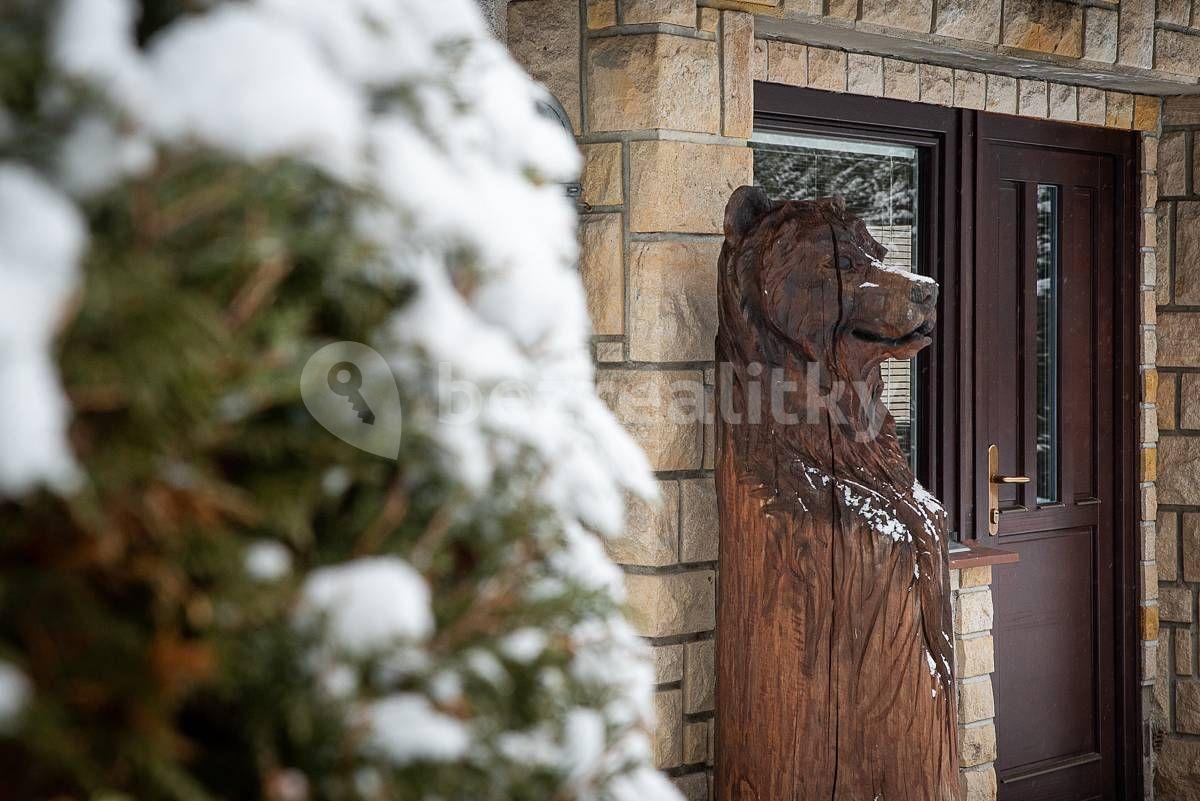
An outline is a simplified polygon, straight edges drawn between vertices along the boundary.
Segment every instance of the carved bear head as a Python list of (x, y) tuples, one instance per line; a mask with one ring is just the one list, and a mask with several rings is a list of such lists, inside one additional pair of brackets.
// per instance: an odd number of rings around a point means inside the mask
[(840, 198), (799, 201), (771, 201), (761, 187), (744, 186), (735, 191), (726, 207), (720, 283), (722, 326), (758, 343), (761, 353), (752, 355), (774, 364), (784, 364), (790, 356), (830, 365), (842, 378), (859, 379), (888, 357), (909, 358), (927, 345), (936, 320), (937, 285), (932, 279), (883, 264), (886, 249), (872, 238), (863, 222), (848, 211)]

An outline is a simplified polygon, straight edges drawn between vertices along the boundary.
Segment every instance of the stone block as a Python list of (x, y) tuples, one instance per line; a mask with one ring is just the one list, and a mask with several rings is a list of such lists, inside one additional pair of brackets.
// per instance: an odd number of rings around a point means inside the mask
[(1162, 117), (1163, 125), (1200, 125), (1200, 95), (1183, 95), (1163, 98)]
[[(1184, 201), (1176, 204), (1176, 217), (1174, 226), (1176, 255), (1174, 282), (1174, 302), (1185, 304), (1200, 304), (1200, 202), (1192, 201)], [(1160, 152), (1160, 173), (1162, 172), (1165, 155)], [(1164, 264), (1170, 263), (1164, 258)]]
[(992, 581), (992, 568), (988, 565), (963, 569), (960, 573), (959, 586), (964, 589), (975, 587), (991, 585)]
[(751, 58), (752, 62), (752, 73), (755, 80), (767, 81), (768, 75), (768, 46), (766, 40), (755, 39)]
[(858, 13), (858, 4), (857, 0), (825, 0), (824, 16), (851, 21), (856, 20)]
[(1143, 601), (1157, 600), (1159, 591), (1157, 571), (1156, 566), (1152, 563), (1143, 563), (1140, 567), (1140, 596)]
[(884, 58), (884, 96), (892, 99), (915, 101), (919, 99), (920, 93), (920, 87), (916, 63), (887, 58)]
[(967, 634), (988, 631), (993, 628), (994, 613), (991, 592), (987, 589), (976, 589), (971, 591), (960, 592), (954, 610), (954, 630), (956, 634)]
[(622, 22), (626, 24), (664, 23), (690, 27), (694, 27), (697, 19), (696, 0), (621, 0)]
[(682, 681), (684, 668), (684, 646), (680, 644), (673, 644), (652, 647), (656, 685)]
[(805, 45), (787, 42), (771, 40), (766, 43), (767, 51), (767, 78), (769, 82), (795, 86), (806, 86), (808, 82), (808, 66), (807, 49)]
[(1133, 96), (1127, 93), (1107, 91), (1106, 96), (1106, 119), (1105, 124), (1109, 127), (1124, 129), (1132, 129), (1133, 115)]
[(1179, 413), (1179, 427), (1185, 429), (1200, 429), (1200, 375), (1191, 373), (1180, 374)]
[(856, 94), (872, 96), (881, 96), (883, 92), (883, 59), (878, 56), (856, 53), (849, 53), (847, 59), (847, 91)]
[(754, 21), (750, 14), (743, 12), (722, 12), (723, 22), (721, 31), (722, 41), (721, 55), (723, 79), (722, 86), (724, 96), (722, 129), (725, 136), (740, 138), (749, 138), (753, 130), (753, 87), (752, 60), (754, 40)]
[(631, 360), (650, 362), (712, 361), (717, 324), (716, 274), (721, 242), (715, 238), (711, 241), (641, 241), (629, 243), (629, 351)]
[(660, 637), (701, 632), (713, 629), (715, 624), (714, 575), (711, 569), (664, 575), (630, 574), (625, 577), (630, 619), (639, 634), (650, 637)]
[(686, 644), (685, 671), (683, 683), (684, 712), (690, 715), (713, 710), (715, 705), (715, 641), (711, 639)]
[(994, 638), (989, 634), (956, 639), (955, 647), (956, 655), (956, 673), (959, 678), (968, 678), (992, 673), (995, 669), (994, 652)]
[(1157, 169), (1158, 159), (1159, 138), (1152, 136), (1143, 136), (1141, 139), (1141, 170), (1153, 172)]
[(1001, 0), (938, 0), (935, 17), (934, 32), (940, 35), (972, 41), (972, 42), (999, 43)]
[(656, 692), (654, 698), (654, 703), (656, 722), (651, 736), (655, 766), (660, 769), (669, 769), (682, 765), (683, 749), (682, 695), (679, 689)]
[(996, 732), (994, 724), (989, 721), (959, 727), (959, 748), (960, 766), (965, 767), (971, 767), (993, 762), (996, 757)]
[(808, 50), (808, 86), (812, 88), (830, 91), (845, 92), (847, 83), (847, 61), (845, 52), (810, 46)]
[(1182, 568), (1183, 580), (1190, 582), (1200, 582), (1200, 514), (1188, 512), (1182, 514), (1180, 532), (1181, 536)]
[(624, 361), (624, 343), (621, 341), (594, 341), (595, 360), (600, 363), (612, 363)]
[(1195, 789), (1200, 786), (1200, 740), (1186, 740), (1167, 733), (1157, 754), (1154, 782), (1155, 797), (1164, 801), (1175, 799), (1186, 801), (1195, 798)]
[(716, 134), (720, 132), (720, 104), (712, 101), (721, 93), (716, 42), (688, 37), (660, 34), (638, 34), (606, 37), (593, 40), (588, 48), (588, 114), (590, 131), (595, 132), (667, 128), (676, 130)]
[[(1142, 227), (1141, 246), (1154, 248), (1157, 237), (1157, 216), (1155, 212), (1151, 211), (1144, 211), (1142, 217)], [(1150, 290), (1146, 293), (1151, 299), (1151, 301), (1156, 303), (1154, 290)], [(1169, 264), (1169, 259), (1164, 263)]]
[(929, 33), (933, 15), (933, 0), (862, 0), (860, 19), (864, 22), (916, 32)]
[(586, 11), (587, 27), (592, 30), (615, 26), (617, 23), (616, 0), (587, 0)]
[(735, 188), (752, 183), (752, 152), (749, 148), (660, 140), (631, 142), (630, 147), (631, 173), (630, 228), (636, 232), (722, 233), (725, 204)]
[(1151, 482), (1155, 480), (1157, 472), (1156, 467), (1155, 448), (1151, 447), (1141, 448), (1141, 459), (1140, 480), (1144, 482)]
[[(1164, 265), (1170, 265), (1173, 252), (1173, 229), (1172, 212), (1175, 204), (1167, 203), (1157, 203), (1155, 208), (1157, 220), (1156, 230), (1157, 236), (1155, 249), (1157, 257), (1163, 260)], [(1171, 289), (1170, 284), (1170, 269), (1165, 269), (1159, 272), (1156, 284), (1156, 296), (1159, 304), (1166, 304), (1170, 302)]]
[(1118, 28), (1118, 62), (1125, 65), (1148, 68), (1152, 66), (1155, 45), (1154, 38), (1154, 26), (1155, 0), (1121, 0)]
[(961, 801), (995, 801), (997, 796), (997, 780), (994, 767), (988, 764), (960, 771), (960, 789)]
[(1191, 14), (1191, 0), (1157, 0), (1157, 20), (1182, 26), (1189, 26)]
[(1086, 59), (1110, 64), (1115, 62), (1118, 54), (1118, 10), (1099, 7), (1085, 7), (1084, 12), (1084, 34), (1083, 57)]
[(1176, 726), (1179, 733), (1194, 734), (1200, 734), (1200, 682), (1190, 681), (1177, 681), (1175, 685), (1176, 701)]
[(985, 110), (996, 113), (1011, 114), (1017, 114), (1017, 79), (1007, 76), (988, 74), (986, 78), (986, 87)]
[(1091, 87), (1078, 87), (1078, 121), (1095, 125), (1104, 125), (1107, 117), (1106, 98), (1104, 90)]
[(714, 479), (708, 478), (684, 479), (680, 481), (680, 539), (681, 561), (688, 563), (716, 561), (718, 555), (719, 525)]
[(514, 59), (536, 80), (544, 84), (563, 106), (576, 133), (581, 132), (580, 65), (580, 8), (577, 0), (520, 0), (507, 5), (507, 42)]
[(685, 724), (683, 732), (683, 764), (701, 764), (706, 761), (708, 752), (708, 740), (711, 721), (702, 721)]
[(1155, 520), (1157, 515), (1158, 501), (1157, 490), (1156, 486), (1152, 485), (1147, 487), (1142, 487), (1140, 493), (1140, 519), (1146, 521), (1151, 521)]
[(1187, 33), (1169, 29), (1158, 29), (1155, 38), (1154, 68), (1168, 72), (1193, 77), (1200, 76), (1200, 35), (1193, 33)]
[(988, 676), (979, 679), (962, 682), (959, 687), (958, 706), (958, 714), (959, 722), (964, 724), (976, 722), (995, 717), (994, 695), (991, 680)]
[(1160, 627), (1159, 611), (1158, 607), (1152, 604), (1147, 604), (1139, 607), (1141, 616), (1140, 623), (1141, 640), (1145, 641), (1152, 640), (1157, 638)]
[(693, 470), (700, 467), (702, 456), (703, 383), (701, 371), (685, 370), (668, 371), (603, 368), (597, 372), (597, 391), (638, 445), (647, 453), (653, 470)]
[(1078, 115), (1077, 88), (1070, 85), (1051, 83), (1048, 85), (1049, 103), (1049, 118), (1064, 121), (1075, 121)]
[(1155, 96), (1141, 95), (1135, 95), (1134, 102), (1134, 118), (1133, 125), (1134, 129), (1144, 132), (1152, 132), (1157, 131), (1160, 125), (1161, 109), (1161, 99)]
[(920, 93), (919, 98), (921, 102), (947, 106), (953, 105), (954, 96), (953, 85), (954, 72), (952, 68), (926, 64), (918, 64)]
[[(1157, 517), (1155, 536), (1155, 559), (1157, 563), (1159, 580), (1171, 582), (1177, 581), (1179, 574), (1178, 566), (1179, 560), (1179, 542), (1178, 517), (1176, 512), (1160, 512)], [(1200, 559), (1200, 546), (1195, 556)], [(1197, 561), (1197, 567), (1200, 568), (1200, 561)]]
[(622, 254), (623, 233), (622, 228), (622, 215), (618, 213), (586, 214), (580, 217), (580, 255), (579, 268), (594, 335), (614, 335), (624, 333), (624, 274)]
[(1177, 675), (1189, 676), (1193, 674), (1193, 651), (1192, 634), (1189, 629), (1177, 628), (1174, 632), (1175, 671)]
[(1194, 617), (1195, 600), (1190, 589), (1185, 587), (1165, 586), (1159, 586), (1159, 618), (1164, 621), (1182, 623), (1191, 623)]
[(1048, 94), (1046, 81), (1029, 79), (1018, 79), (1018, 113), (1022, 116), (1045, 118), (1048, 114)]
[[(1157, 175), (1153, 173), (1142, 175), (1142, 193), (1141, 197), (1143, 209), (1154, 209), (1158, 201), (1158, 196)], [(1154, 260), (1157, 256), (1153, 253), (1142, 253), (1143, 261), (1147, 259)], [(1153, 284), (1154, 278), (1147, 279), (1143, 278), (1143, 284)]]
[(1176, 376), (1172, 373), (1163, 373), (1159, 379), (1157, 401), (1156, 405), (1157, 423), (1158, 428), (1162, 430), (1170, 430), (1175, 428), (1177, 419), (1176, 400)]
[[(1158, 363), (1160, 367), (1200, 367), (1200, 314), (1188, 312), (1160, 311), (1158, 318), (1157, 335), (1157, 345)], [(1196, 500), (1185, 502), (1189, 503), (1200, 502), (1200, 495)], [(1177, 282), (1180, 274), (1177, 270)], [(1182, 216), (1180, 222), (1182, 228)]]
[(618, 205), (623, 203), (621, 142), (582, 145), (581, 150), (584, 157), (584, 166), (581, 179), (583, 201), (593, 206)]
[(710, 796), (708, 778), (704, 772), (696, 772), (673, 778), (672, 782), (685, 801), (709, 801)]
[(1002, 44), (1012, 47), (1074, 58), (1082, 56), (1083, 30), (1083, 10), (1081, 6), (1052, 0), (1007, 0), (1004, 4), (1004, 15), (1001, 37)]
[(663, 566), (678, 562), (677, 525), (680, 492), (678, 483), (674, 481), (659, 482), (660, 501), (656, 503), (644, 501), (632, 496), (627, 499), (625, 536), (608, 539), (606, 545), (611, 557), (617, 564), (648, 566)]
[(979, 110), (984, 109), (986, 98), (986, 77), (984, 73), (965, 70), (954, 70), (954, 106)]

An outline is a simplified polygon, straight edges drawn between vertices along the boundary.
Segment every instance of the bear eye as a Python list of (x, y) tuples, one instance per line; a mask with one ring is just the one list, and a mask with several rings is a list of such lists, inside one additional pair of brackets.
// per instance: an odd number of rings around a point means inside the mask
[(848, 256), (842, 255), (837, 258), (837, 265), (840, 270), (849, 270), (852, 266), (852, 261)]

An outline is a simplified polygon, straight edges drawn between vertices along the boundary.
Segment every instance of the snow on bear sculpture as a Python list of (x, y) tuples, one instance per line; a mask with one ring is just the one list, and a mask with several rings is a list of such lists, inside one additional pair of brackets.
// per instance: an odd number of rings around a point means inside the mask
[(915, 480), (897, 439), (894, 421), (882, 405), (880, 365), (886, 358), (910, 358), (927, 345), (935, 324), (936, 282), (882, 263), (885, 252), (841, 200), (771, 201), (760, 187), (741, 187), (728, 202), (718, 276), (719, 302), (716, 477), (720, 520), (720, 564), (718, 592), (716, 797), (726, 801), (955, 801), (959, 791), (950, 603), (943, 508)]

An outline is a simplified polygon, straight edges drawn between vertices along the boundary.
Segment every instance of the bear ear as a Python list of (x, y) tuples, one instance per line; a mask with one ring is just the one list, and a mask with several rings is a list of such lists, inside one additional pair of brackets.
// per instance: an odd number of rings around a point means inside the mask
[(732, 244), (740, 240), (757, 221), (775, 206), (762, 186), (743, 186), (735, 190), (727, 203), (724, 219), (724, 230), (726, 241)]

